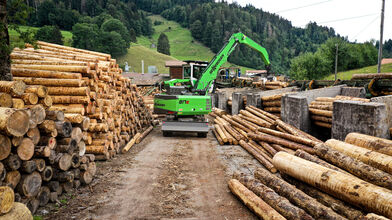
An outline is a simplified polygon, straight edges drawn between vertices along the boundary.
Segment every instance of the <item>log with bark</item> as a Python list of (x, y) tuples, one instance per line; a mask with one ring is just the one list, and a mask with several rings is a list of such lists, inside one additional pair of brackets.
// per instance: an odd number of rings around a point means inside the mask
[[(295, 205), (303, 209), (313, 217), (317, 219), (345, 219), (339, 215), (330, 208), (325, 206), (317, 201), (317, 200), (309, 196), (303, 192), (299, 190), (294, 186), (288, 183), (282, 179), (276, 176), (271, 174), (271, 173), (264, 169), (259, 168), (255, 172), (254, 176), (264, 184), (272, 189), (280, 195), (286, 198)], [(274, 157), (274, 165), (276, 160), (277, 155), (288, 154), (283, 152), (278, 152)], [(299, 172), (303, 172), (300, 169)]]
[(319, 144), (314, 147), (315, 151), (318, 156), (335, 165), (345, 170), (358, 177), (376, 185), (384, 187), (392, 190), (392, 175), (368, 165), (362, 162), (333, 149), (328, 146), (324, 144)]
[(253, 192), (269, 205), (277, 211), (286, 218), (292, 220), (297, 219), (299, 220), (314, 219), (302, 209), (295, 206), (291, 203), (284, 197), (281, 196), (271, 189), (254, 178), (253, 177), (242, 174), (235, 173), (233, 176), (234, 179), (236, 179), (246, 187)]
[(345, 142), (365, 148), (379, 152), (385, 154), (392, 156), (392, 140), (385, 139), (368, 135), (357, 133), (350, 133), (345, 137)]
[(22, 136), (28, 131), (29, 127), (29, 117), (26, 111), (9, 108), (6, 108), (0, 107), (0, 131), (4, 132), (9, 135), (18, 136)]
[(232, 193), (238, 197), (241, 201), (259, 217), (263, 219), (286, 219), (281, 215), (274, 209), (266, 203), (263, 200), (248, 189), (237, 180), (235, 179), (231, 179), (228, 183), (228, 185)]
[(269, 162), (267, 158), (263, 156), (253, 148), (247, 143), (243, 140), (242, 139), (239, 143), (242, 147), (252, 155), (257, 160), (265, 167), (270, 171), (270, 172), (275, 173), (277, 172), (276, 168)]
[(10, 211), (6, 214), (0, 216), (0, 220), (8, 220), (12, 219), (23, 220), (33, 220), (33, 217), (30, 211), (27, 207), (27, 206), (22, 203), (16, 202), (15, 202), (12, 207)]
[(385, 216), (392, 219), (392, 206), (389, 205), (392, 203), (392, 192), (389, 190), (369, 183), (360, 179), (322, 166), (292, 155), (282, 152), (280, 152), (274, 156), (273, 161), (274, 164), (280, 171), (320, 189), (327, 193), (352, 204), (362, 208), (367, 211), (374, 212)]

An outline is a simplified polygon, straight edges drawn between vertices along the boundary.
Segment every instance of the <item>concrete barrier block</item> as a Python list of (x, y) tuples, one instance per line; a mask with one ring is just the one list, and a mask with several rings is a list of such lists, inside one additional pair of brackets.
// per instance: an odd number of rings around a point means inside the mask
[(248, 93), (247, 96), (247, 106), (253, 106), (259, 108), (261, 107), (261, 101), (260, 94), (256, 93)]
[(388, 123), (388, 125), (391, 129), (392, 127), (392, 95), (387, 95), (389, 96), (383, 96), (371, 98), (371, 102), (373, 102), (384, 103), (386, 106), (386, 111)]
[(232, 96), (232, 112), (231, 110), (232, 115), (235, 115), (239, 113), (239, 111), (243, 109), (244, 108), (243, 103), (243, 94), (241, 93), (233, 93)]
[(227, 103), (228, 97), (227, 99), (226, 93), (222, 92), (218, 92), (217, 94), (218, 98), (218, 108), (223, 109), (221, 110), (227, 111)]
[(389, 133), (387, 120), (386, 107), (385, 103), (369, 102), (370, 103), (363, 102), (344, 100), (338, 100), (333, 103), (333, 116), (332, 129), (331, 134), (332, 138), (340, 140), (344, 140), (347, 134), (353, 132), (357, 132), (374, 136), (384, 138), (389, 138), (390, 134)]
[(341, 93), (342, 96), (349, 96), (354, 97), (365, 98), (366, 96), (366, 91), (364, 87), (343, 87)]

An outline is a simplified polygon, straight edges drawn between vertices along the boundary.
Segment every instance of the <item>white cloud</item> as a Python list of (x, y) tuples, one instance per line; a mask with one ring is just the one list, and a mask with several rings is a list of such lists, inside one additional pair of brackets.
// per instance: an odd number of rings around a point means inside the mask
[[(381, 0), (300, 0), (228, 0), (229, 4), (234, 1), (243, 6), (250, 4), (265, 11), (275, 13), (284, 18), (292, 22), (293, 26), (303, 27), (312, 20), (322, 25), (334, 28), (336, 32), (343, 36), (348, 36), (349, 41), (354, 41), (363, 42), (372, 39), (378, 40), (380, 35), (380, 24)], [(384, 35), (384, 39), (392, 39), (392, 0), (386, 0), (385, 5)], [(331, 21), (354, 17), (358, 17), (360, 16), (365, 16), (360, 18), (343, 20), (334, 22), (320, 23), (321, 22)], [(296, 9), (295, 8), (309, 5), (313, 6)]]

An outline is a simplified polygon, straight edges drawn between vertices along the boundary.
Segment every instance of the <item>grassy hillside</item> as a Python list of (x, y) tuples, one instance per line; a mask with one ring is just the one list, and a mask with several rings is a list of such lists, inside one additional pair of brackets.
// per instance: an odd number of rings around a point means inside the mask
[[(151, 45), (154, 44), (157, 46), (157, 42), (159, 35), (163, 32), (167, 35), (170, 43), (170, 52), (172, 57), (179, 60), (195, 60), (210, 61), (215, 54), (207, 47), (198, 42), (192, 37), (189, 29), (184, 28), (178, 23), (173, 21), (169, 21), (165, 19), (159, 15), (153, 15), (148, 17), (153, 21), (153, 24), (156, 20), (162, 22), (162, 24), (153, 26), (155, 31), (153, 35), (149, 38), (145, 36), (141, 36), (137, 38), (137, 44), (145, 47), (152, 51), (157, 51), (156, 47), (152, 48)], [(237, 66), (228, 62), (224, 65), (225, 67), (232, 66)], [(245, 67), (241, 67), (242, 72), (250, 68)], [(136, 54), (139, 56), (145, 56), (142, 54)]]
[(177, 23), (173, 21), (169, 21), (158, 15), (149, 16), (153, 23), (156, 21), (162, 22), (162, 24), (153, 26), (155, 32), (151, 38), (148, 38), (143, 36), (137, 38), (139, 44), (156, 51), (156, 48), (152, 48), (150, 47), (153, 42), (156, 46), (159, 35), (163, 32), (167, 35), (170, 43), (170, 51), (172, 56), (179, 60), (200, 60), (209, 61), (215, 54), (208, 48), (204, 46), (200, 43), (194, 40), (189, 30), (182, 27)]
[[(370, 66), (358, 69), (343, 72), (339, 72), (337, 75), (338, 79), (347, 80), (351, 79), (352, 75), (356, 73), (377, 73), (377, 65), (373, 65), (375, 66)], [(392, 72), (392, 63), (388, 63), (390, 64), (385, 64), (381, 66), (381, 72), (384, 73)], [(334, 80), (334, 74), (332, 74), (324, 78), (326, 80)]]
[[(14, 30), (13, 29), (9, 29), (9, 33), (11, 45), (16, 46), (22, 46), (20, 41), (19, 38), (19, 34)], [(72, 33), (68, 31), (61, 31), (63, 37), (64, 43), (64, 45), (69, 46), (71, 46), (72, 42)], [(36, 27), (22, 26), (18, 27), (23, 31), (25, 31), (29, 28), (35, 31), (39, 28)]]
[(169, 68), (165, 68), (165, 61), (170, 60), (176, 60), (176, 59), (170, 56), (163, 54), (157, 52), (149, 49), (141, 45), (136, 44), (132, 44), (130, 48), (128, 49), (128, 53), (125, 55), (117, 59), (117, 63), (118, 63), (122, 66), (126, 61), (131, 66), (130, 71), (139, 72), (141, 72), (142, 68), (141, 67), (141, 60), (144, 60), (144, 71), (146, 72), (148, 71), (148, 67), (149, 65), (153, 65), (157, 67), (159, 73), (169, 73)]

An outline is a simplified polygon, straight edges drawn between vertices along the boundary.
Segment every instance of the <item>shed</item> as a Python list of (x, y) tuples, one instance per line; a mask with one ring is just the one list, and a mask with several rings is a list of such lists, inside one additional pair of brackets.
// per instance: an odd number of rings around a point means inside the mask
[(183, 79), (183, 65), (188, 64), (185, 62), (176, 60), (172, 60), (170, 61), (166, 61), (165, 63), (165, 67), (169, 67), (170, 79)]

